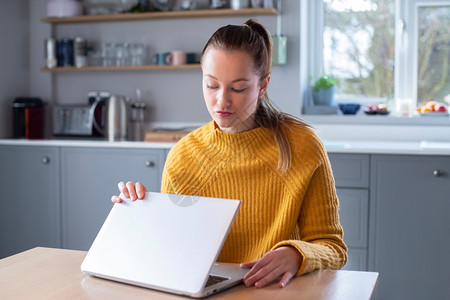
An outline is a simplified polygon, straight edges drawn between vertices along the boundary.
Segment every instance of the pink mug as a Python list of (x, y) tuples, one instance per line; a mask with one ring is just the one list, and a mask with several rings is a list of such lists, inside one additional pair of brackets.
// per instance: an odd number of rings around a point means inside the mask
[(187, 63), (187, 56), (185, 52), (179, 51), (172, 51), (166, 58), (166, 63), (169, 65), (183, 65)]

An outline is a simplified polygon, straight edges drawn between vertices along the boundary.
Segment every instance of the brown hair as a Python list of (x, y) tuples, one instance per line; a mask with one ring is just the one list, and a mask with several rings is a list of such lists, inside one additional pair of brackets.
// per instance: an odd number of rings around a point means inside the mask
[[(266, 28), (253, 19), (250, 19), (242, 25), (229, 25), (219, 28), (210, 38), (203, 49), (201, 57), (211, 48), (223, 49), (229, 51), (243, 51), (253, 58), (254, 65), (256, 74), (260, 75), (260, 80), (264, 80), (271, 73), (272, 59), (272, 42), (271, 37)], [(268, 128), (272, 133), (274, 137), (279, 151), (278, 168), (281, 172), (286, 172), (291, 166), (292, 157), (290, 144), (285, 130), (290, 130), (288, 124), (291, 123), (303, 126), (309, 126), (304, 122), (298, 118), (289, 114), (281, 112), (274, 107), (268, 98), (267, 91), (259, 101), (254, 117), (257, 126)]]

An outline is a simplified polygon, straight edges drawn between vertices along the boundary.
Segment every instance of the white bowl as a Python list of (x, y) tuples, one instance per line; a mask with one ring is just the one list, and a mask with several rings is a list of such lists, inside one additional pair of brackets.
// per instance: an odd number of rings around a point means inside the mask
[(47, 2), (47, 17), (64, 17), (77, 16), (82, 15), (83, 11), (83, 8), (81, 3), (77, 1), (71, 0), (51, 0)]

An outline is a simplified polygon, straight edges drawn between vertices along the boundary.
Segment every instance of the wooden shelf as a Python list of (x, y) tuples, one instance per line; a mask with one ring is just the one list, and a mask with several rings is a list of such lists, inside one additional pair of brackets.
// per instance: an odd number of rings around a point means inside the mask
[(157, 70), (172, 70), (195, 69), (200, 69), (200, 64), (187, 64), (183, 65), (174, 66), (170, 65), (155, 65), (133, 66), (110, 66), (106, 67), (100, 66), (89, 66), (77, 68), (78, 67), (65, 67), (45, 68), (41, 68), (41, 71), (52, 72), (75, 72), (98, 71), (134, 71)]
[(129, 13), (106, 15), (86, 15), (71, 17), (56, 17), (42, 18), (41, 21), (48, 23), (57, 23), (61, 24), (66, 23), (76, 23), (99, 22), (135, 21), (140, 20), (165, 19), (178, 18), (188, 18), (211, 17), (236, 16), (270, 15), (277, 15), (278, 13), (276, 9), (268, 8), (247, 8), (245, 9), (236, 10), (230, 9), (216, 9), (198, 10), (180, 11), (158, 12), (134, 13)]

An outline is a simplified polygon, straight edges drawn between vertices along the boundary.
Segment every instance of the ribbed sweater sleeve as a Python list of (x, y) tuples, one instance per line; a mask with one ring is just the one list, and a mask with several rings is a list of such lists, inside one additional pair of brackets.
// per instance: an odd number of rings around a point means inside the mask
[(346, 246), (342, 240), (343, 234), (338, 215), (338, 204), (331, 167), (323, 145), (311, 129), (303, 126), (292, 125), (288, 135), (292, 150), (292, 167), (288, 172), (282, 173), (277, 169), (278, 149), (270, 132), (264, 128), (257, 128), (247, 132), (236, 134), (230, 134), (216, 129), (214, 122), (210, 122), (190, 134), (181, 140), (171, 149), (164, 168), (161, 191), (167, 193), (184, 194), (242, 200), (242, 205), (220, 254), (219, 261), (239, 263), (256, 260), (272, 249), (286, 245), (295, 247), (302, 256), (302, 264), (297, 275), (321, 268), (341, 268), (347, 260)]

